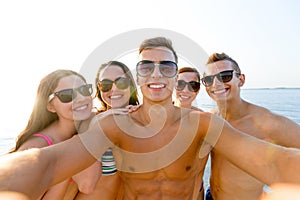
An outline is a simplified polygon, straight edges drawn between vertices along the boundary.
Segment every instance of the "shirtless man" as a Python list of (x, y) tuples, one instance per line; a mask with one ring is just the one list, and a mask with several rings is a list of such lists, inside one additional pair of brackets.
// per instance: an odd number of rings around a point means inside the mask
[[(224, 53), (221, 54), (215, 53), (209, 57), (206, 68), (204, 77), (202, 80), (208, 94), (218, 104), (218, 114), (227, 121), (235, 128), (260, 139), (284, 146), (300, 148), (299, 138), (300, 126), (296, 123), (284, 117), (271, 112), (266, 109), (243, 100), (240, 95), (240, 88), (245, 84), (245, 75), (242, 74), (237, 62)], [(252, 200), (257, 199), (261, 195), (264, 184), (227, 161), (225, 157), (212, 150), (211, 156), (212, 160), (212, 164), (210, 184), (210, 190), (207, 191), (207, 199), (214, 199), (231, 200), (235, 199)]]
[(172, 93), (175, 82), (177, 56), (169, 41), (164, 38), (152, 38), (143, 42), (140, 48), (140, 61), (137, 65), (138, 80), (143, 96), (143, 105), (134, 113), (127, 115), (109, 115), (104, 113), (95, 117), (92, 121), (87, 131), (66, 141), (50, 147), (39, 149), (33, 149), (8, 155), (0, 159), (0, 189), (19, 192), (27, 195), (32, 199), (36, 198), (51, 185), (64, 180), (95, 162), (95, 158), (100, 158), (107, 148), (112, 147), (115, 154), (116, 161), (124, 184), (124, 199), (191, 199), (198, 171), (195, 165), (200, 153), (201, 158), (207, 154), (206, 150), (214, 146), (216, 152), (220, 152), (236, 165), (265, 182), (269, 184), (276, 182), (289, 182), (300, 183), (300, 175), (297, 171), (300, 165), (300, 150), (294, 149), (288, 149), (258, 140), (233, 128), (224, 120), (211, 114), (183, 108), (175, 107), (172, 102)]

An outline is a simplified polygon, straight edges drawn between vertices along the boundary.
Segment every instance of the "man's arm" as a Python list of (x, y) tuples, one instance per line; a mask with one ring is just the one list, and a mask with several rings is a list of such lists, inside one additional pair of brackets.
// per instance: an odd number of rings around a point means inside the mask
[(52, 146), (39, 149), (31, 149), (2, 156), (0, 162), (0, 190), (14, 191), (26, 194), (28, 196), (32, 199), (35, 199), (45, 192), (48, 187), (58, 183), (70, 177), (77, 172), (85, 168), (94, 162), (95, 158), (91, 155), (89, 153), (82, 144), (79, 137), (76, 137), (64, 142)]
[(300, 148), (300, 143), (299, 139), (300, 135), (300, 125), (293, 121), (285, 117), (279, 115), (273, 114), (271, 114), (273, 115), (265, 120), (268, 125), (265, 129), (270, 130), (269, 135), (272, 141), (273, 142), (279, 145), (289, 147)]
[[(296, 172), (300, 170), (300, 150), (297, 149), (287, 148), (265, 142), (235, 129), (227, 122), (217, 116), (211, 115), (210, 121), (214, 122), (208, 127), (208, 134), (216, 134), (207, 138), (206, 142), (212, 145), (216, 151), (226, 157), (231, 162), (241, 169), (267, 184), (271, 184), (277, 182), (281, 182), (300, 183), (300, 174)], [(209, 131), (210, 129), (217, 130), (222, 130), (218, 133)]]
[(45, 192), (48, 187), (56, 184), (68, 178), (86, 168), (93, 163), (100, 157), (111, 144), (106, 137), (98, 123), (100, 119), (98, 118), (93, 119), (89, 128), (86, 132), (60, 143), (47, 147), (39, 149), (31, 149), (2, 156), (0, 160), (0, 190), (7, 191), (14, 191), (26, 194), (32, 199), (35, 199)]

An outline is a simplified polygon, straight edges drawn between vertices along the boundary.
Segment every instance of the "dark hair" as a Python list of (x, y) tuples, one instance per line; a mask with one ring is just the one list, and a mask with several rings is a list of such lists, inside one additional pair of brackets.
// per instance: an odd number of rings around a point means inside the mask
[(198, 79), (199, 82), (201, 79), (200, 75), (196, 68), (188, 67), (183, 67), (178, 70), (178, 74), (186, 72), (191, 72), (195, 73)]
[(98, 111), (100, 112), (108, 110), (108, 106), (103, 100), (101, 96), (101, 92), (98, 87), (99, 77), (100, 73), (106, 68), (110, 66), (117, 66), (121, 68), (125, 74), (126, 77), (129, 78), (130, 82), (130, 94), (129, 105), (138, 105), (139, 103), (139, 101), (137, 95), (137, 88), (132, 75), (129, 68), (123, 63), (118, 61), (109, 61), (109, 62), (102, 64), (99, 68), (95, 79), (96, 91), (95, 97), (100, 101), (102, 108)]
[(240, 68), (237, 62), (226, 54), (224, 53), (218, 54), (220, 53), (215, 53), (213, 54), (209, 57), (207, 63), (205, 64), (210, 64), (218, 61), (227, 60), (231, 62), (232, 64), (233, 69), (240, 74), (241, 72)]
[(86, 82), (85, 78), (80, 74), (74, 71), (70, 70), (57, 70), (45, 76), (41, 81), (38, 88), (34, 106), (28, 122), (26, 127), (18, 136), (15, 148), (9, 152), (14, 152), (18, 150), (22, 144), (24, 144), (33, 134), (37, 133), (45, 128), (58, 119), (58, 114), (48, 111), (47, 107), (48, 103), (49, 95), (53, 93), (57, 86), (60, 80), (65, 77), (73, 75), (77, 76)]
[(144, 40), (141, 44), (139, 48), (139, 55), (144, 50), (150, 49), (158, 47), (165, 47), (172, 51), (173, 54), (175, 58), (175, 62), (177, 63), (178, 61), (178, 57), (172, 45), (172, 41), (164, 37), (154, 37), (156, 38), (152, 38)]

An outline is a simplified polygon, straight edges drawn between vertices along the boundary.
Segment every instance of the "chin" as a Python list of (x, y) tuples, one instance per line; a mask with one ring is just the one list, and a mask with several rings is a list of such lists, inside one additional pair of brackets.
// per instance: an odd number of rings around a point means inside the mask
[(82, 114), (82, 113), (78, 115), (75, 114), (73, 115), (73, 119), (79, 121), (88, 119), (90, 117), (91, 113), (90, 112), (88, 113)]
[(126, 106), (127, 106), (128, 102), (127, 101), (125, 102), (120, 102), (112, 103), (111, 106), (113, 108), (122, 108)]

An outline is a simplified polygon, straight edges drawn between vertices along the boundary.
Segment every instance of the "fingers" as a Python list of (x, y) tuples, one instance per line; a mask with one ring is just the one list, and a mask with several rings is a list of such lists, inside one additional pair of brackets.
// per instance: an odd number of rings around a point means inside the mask
[(128, 113), (130, 113), (134, 112), (139, 109), (141, 105), (129, 105), (124, 108), (128, 109)]

